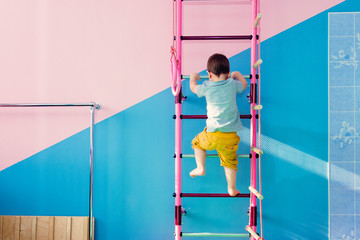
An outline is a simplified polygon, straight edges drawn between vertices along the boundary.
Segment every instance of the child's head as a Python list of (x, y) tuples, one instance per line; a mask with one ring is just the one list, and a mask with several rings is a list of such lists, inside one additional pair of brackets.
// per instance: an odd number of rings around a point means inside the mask
[(219, 77), (222, 74), (229, 74), (230, 70), (230, 66), (229, 61), (226, 56), (216, 53), (209, 57), (207, 64), (207, 71), (214, 74)]

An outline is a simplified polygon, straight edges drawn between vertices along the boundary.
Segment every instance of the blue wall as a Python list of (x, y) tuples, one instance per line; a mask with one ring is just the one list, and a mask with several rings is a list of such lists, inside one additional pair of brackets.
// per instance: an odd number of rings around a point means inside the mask
[[(262, 116), (263, 149), (265, 153), (262, 159), (263, 177), (263, 208), (265, 239), (328, 239), (328, 180), (327, 176), (328, 142), (328, 106), (328, 72), (327, 68), (328, 36), (328, 12), (345, 11), (360, 11), (360, 4), (355, 0), (349, 0), (261, 43), (263, 61), (261, 91), (263, 109)], [(96, 238), (102, 240), (125, 239), (173, 239), (174, 223), (174, 160), (172, 156), (174, 152), (174, 99), (168, 89), (97, 124), (95, 130), (94, 203), (94, 215), (96, 219)], [(0, 215), (88, 215), (88, 158), (89, 131), (85, 130), (11, 167), (0, 172)], [(247, 210), (249, 203), (247, 199), (183, 199), (183, 205), (188, 213), (183, 219), (183, 232), (243, 232), (248, 221)], [(226, 182), (223, 170), (216, 159), (208, 159), (206, 176), (193, 179), (187, 173), (195, 166), (194, 159), (183, 159), (183, 192), (226, 192)], [(192, 153), (190, 143), (195, 134), (202, 130), (205, 124), (203, 120), (183, 120), (183, 154)], [(184, 92), (188, 97), (183, 106), (184, 114), (205, 114), (205, 101), (191, 94), (185, 81)], [(237, 185), (241, 192), (246, 192), (249, 184), (249, 160), (240, 159)], [(245, 74), (249, 71), (249, 50), (230, 58), (232, 70), (239, 70)], [(242, 134), (239, 153), (249, 152), (248, 121), (244, 120), (245, 129)], [(246, 93), (238, 98), (241, 113), (248, 113)]]

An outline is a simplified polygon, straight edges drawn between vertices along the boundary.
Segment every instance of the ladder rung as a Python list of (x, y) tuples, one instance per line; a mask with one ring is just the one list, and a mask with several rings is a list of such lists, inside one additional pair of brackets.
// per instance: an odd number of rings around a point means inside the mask
[[(181, 115), (181, 119), (207, 119), (207, 115)], [(240, 115), (240, 119), (251, 119), (251, 115)]]
[[(249, 154), (237, 154), (237, 157), (240, 158), (251, 158), (251, 155)], [(182, 154), (182, 158), (193, 158), (196, 156), (193, 154)], [(207, 154), (206, 157), (209, 158), (217, 158), (219, 157), (218, 154)]]
[(219, 237), (249, 237), (249, 234), (247, 233), (243, 234), (237, 233), (205, 233), (207, 232), (201, 233), (184, 233), (184, 232), (180, 234), (182, 235), (180, 236), (185, 237)]
[(260, 155), (264, 154), (263, 153), (263, 151), (255, 147), (251, 147), (251, 150)]
[(183, 0), (181, 1), (188, 2), (222, 2), (220, 3), (226, 2), (230, 2), (236, 4), (244, 4), (249, 5), (251, 4), (251, 0)]
[(260, 194), (256, 189), (251, 186), (250, 185), (248, 189), (258, 198), (258, 199), (263, 200), (263, 195)]
[(261, 239), (260, 238), (260, 237), (250, 226), (246, 226), (246, 228), (245, 228), (251, 235), (251, 236), (257, 240)]
[(263, 63), (262, 59), (260, 59), (256, 61), (253, 66), (254, 69), (258, 67), (259, 67), (259, 65)]
[[(200, 77), (199, 75), (200, 79), (208, 79), (209, 78), (208, 75), (200, 75)], [(190, 79), (190, 75), (182, 75), (182, 79)], [(250, 79), (250, 75), (244, 75), (242, 76), (246, 79)]]
[(250, 194), (241, 194), (243, 193), (238, 194), (235, 196), (231, 196), (228, 194), (210, 193), (181, 193), (181, 197), (214, 197), (223, 198), (227, 197), (232, 198), (249, 198), (250, 196)]
[(252, 39), (252, 35), (228, 35), (226, 36), (183, 36), (182, 35), (181, 40), (250, 40)]
[(255, 105), (251, 108), (254, 110), (260, 110), (264, 107), (261, 105)]
[(258, 13), (256, 19), (255, 19), (253, 27), (256, 27), (254, 28), (258, 27), (259, 22), (262, 16), (261, 13)]

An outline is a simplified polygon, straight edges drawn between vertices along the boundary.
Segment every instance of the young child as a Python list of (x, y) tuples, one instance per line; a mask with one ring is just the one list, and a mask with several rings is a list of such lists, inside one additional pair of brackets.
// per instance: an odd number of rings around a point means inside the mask
[(198, 72), (190, 75), (190, 89), (199, 97), (205, 96), (207, 105), (207, 114), (208, 118), (206, 122), (206, 128), (193, 139), (192, 146), (194, 149), (197, 168), (190, 172), (190, 177), (203, 176), (205, 173), (206, 150), (216, 150), (220, 158), (221, 164), (224, 168), (228, 187), (228, 192), (230, 196), (234, 196), (241, 192), (236, 189), (237, 157), (237, 151), (240, 138), (237, 133), (242, 127), (237, 106), (236, 99), (237, 93), (241, 93), (247, 86), (247, 82), (240, 72), (232, 72), (230, 78), (230, 65), (227, 57), (221, 54), (214, 54), (208, 59), (207, 66), (207, 71), (209, 76), (209, 80), (204, 82), (200, 85), (196, 84), (200, 79)]

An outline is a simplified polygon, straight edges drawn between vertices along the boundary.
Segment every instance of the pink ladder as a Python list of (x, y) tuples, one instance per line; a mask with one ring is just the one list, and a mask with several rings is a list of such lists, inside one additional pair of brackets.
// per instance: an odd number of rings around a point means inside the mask
[[(259, 0), (248, 0), (251, 5), (251, 18), (252, 30), (251, 35), (203, 36), (182, 36), (182, 1), (195, 1), (193, 0), (174, 0), (174, 29), (173, 36), (174, 41), (171, 50), (171, 62), (172, 84), (171, 89), (175, 97), (175, 152), (174, 156), (175, 160), (175, 192), (173, 195), (175, 198), (175, 240), (181, 240), (182, 237), (245, 237), (254, 240), (263, 239), (262, 222), (262, 207), (261, 202), (263, 198), (261, 191), (261, 156), (263, 153), (261, 149), (261, 132), (260, 111), (262, 107), (260, 104), (260, 65), (262, 62), (258, 48), (260, 49), (259, 23), (261, 18), (259, 11)], [(243, 77), (251, 79), (250, 90), (250, 115), (240, 115), (240, 119), (250, 119), (250, 140), (251, 144), (250, 149), (250, 154), (238, 154), (238, 158), (250, 158), (251, 164), (250, 185), (249, 187), (250, 193), (246, 194), (238, 194), (235, 198), (250, 198), (249, 218), (249, 222), (245, 229), (248, 233), (184, 233), (181, 228), (182, 222), (182, 215), (186, 213), (182, 208), (181, 201), (182, 197), (232, 197), (228, 194), (206, 193), (183, 193), (181, 189), (181, 159), (186, 157), (193, 158), (195, 155), (187, 154), (182, 154), (181, 147), (181, 121), (184, 119), (203, 119), (208, 117), (205, 115), (182, 115), (181, 108), (184, 98), (182, 94), (182, 79), (186, 79), (190, 77), (181, 74), (182, 50), (182, 41), (188, 40), (192, 41), (199, 40), (247, 40), (251, 42), (251, 74)], [(260, 205), (261, 234), (257, 234), (257, 203), (259, 199)], [(257, 185), (258, 169), (259, 171), (259, 190)], [(207, 155), (207, 157), (217, 157), (212, 155)], [(207, 76), (199, 76), (203, 79)], [(259, 141), (257, 143), (257, 137), (259, 137)], [(258, 166), (258, 158), (259, 160), (259, 169)]]

